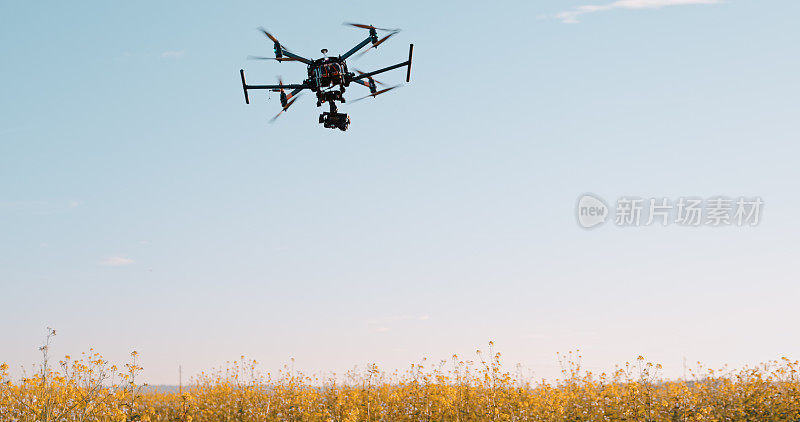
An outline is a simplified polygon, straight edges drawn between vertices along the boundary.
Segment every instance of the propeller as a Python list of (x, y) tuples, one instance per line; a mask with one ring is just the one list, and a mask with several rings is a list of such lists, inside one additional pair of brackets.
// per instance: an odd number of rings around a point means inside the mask
[[(296, 94), (290, 93), (287, 96), (287, 100), (292, 99), (294, 97), (299, 97), (300, 95), (300, 93)], [(288, 102), (287, 105), (288, 107)]]
[(355, 58), (359, 58), (368, 52), (372, 50), (370, 49), (376, 48), (391, 37), (395, 35), (400, 31), (398, 30), (393, 32), (392, 32), (380, 39), (374, 44), (372, 45), (367, 49), (361, 52), (354, 57)]
[(287, 103), (288, 98), (283, 87), (282, 77), (280, 76), (275, 77), (277, 78), (278, 84), (280, 88), (276, 91), (280, 93), (281, 106), (284, 107), (288, 104)]
[(269, 123), (273, 123), (283, 112), (287, 111), (290, 106), (301, 96), (302, 92), (301, 92), (289, 101), (286, 105), (287, 106), (282, 107), (282, 110), (272, 118), (270, 119)]
[[(385, 85), (384, 83), (377, 80), (371, 77), (366, 78), (369, 79), (380, 85)], [(365, 74), (366, 73), (358, 69), (354, 69), (355, 71), (361, 75)]]
[(356, 27), (366, 29), (374, 29), (384, 31), (395, 32), (399, 32), (400, 30), (401, 29), (395, 28), (396, 29), (381, 28), (375, 27), (371, 25), (360, 24), (356, 23), (344, 22), (343, 25)]
[(359, 101), (365, 99), (369, 97), (374, 97), (383, 93), (385, 93), (396, 88), (400, 87), (402, 85), (397, 85), (377, 91), (376, 92), (360, 98), (350, 101), (351, 103)]
[(282, 57), (282, 51), (286, 51), (291, 52), (291, 51), (279, 42), (275, 36), (268, 32), (265, 28), (259, 26), (258, 30), (265, 34), (274, 44), (275, 53), (280, 62), (287, 59)]
[(262, 32), (271, 40), (275, 43), (276, 43), (280, 44), (278, 40), (264, 28), (263, 27), (259, 27), (258, 30)]
[(298, 60), (293, 58), (287, 57), (283, 57), (279, 58), (271, 57), (255, 56), (249, 55), (251, 56), (246, 57), (251, 60), (266, 60), (287, 61), (296, 61)]

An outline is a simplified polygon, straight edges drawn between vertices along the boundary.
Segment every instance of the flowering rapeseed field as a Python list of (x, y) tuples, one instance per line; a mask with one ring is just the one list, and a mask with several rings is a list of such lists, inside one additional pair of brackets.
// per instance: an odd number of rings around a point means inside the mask
[(7, 364), (0, 365), (0, 421), (425, 421), (793, 421), (800, 420), (800, 380), (798, 376), (798, 362), (785, 359), (731, 372), (700, 370), (692, 373), (689, 380), (664, 380), (659, 377), (660, 365), (649, 363), (641, 356), (612, 373), (594, 374), (581, 369), (578, 353), (561, 356), (563, 378), (554, 382), (531, 382), (520, 375), (504, 371), (500, 353), (493, 352), (491, 344), (487, 354), (478, 352), (476, 360), (464, 360), (457, 356), (431, 365), (426, 361), (411, 365), (407, 371), (387, 373), (374, 366), (325, 379), (305, 375), (287, 368), (275, 375), (259, 373), (255, 360), (242, 358), (219, 370), (201, 374), (179, 393), (144, 389), (135, 381), (141, 369), (136, 352), (131, 354), (131, 361), (122, 367), (113, 366), (93, 350), (76, 359), (66, 356), (54, 370), (47, 365), (47, 345), (43, 346), (44, 362), (41, 372), (14, 382), (9, 379)]

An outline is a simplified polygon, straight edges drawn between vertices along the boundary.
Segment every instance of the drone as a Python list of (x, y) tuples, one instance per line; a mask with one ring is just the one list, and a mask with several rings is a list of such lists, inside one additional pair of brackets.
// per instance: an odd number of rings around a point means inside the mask
[[(371, 47), (361, 52), (357, 57), (379, 46), (400, 31), (399, 29), (378, 28), (373, 26), (355, 23), (343, 23), (346, 25), (369, 30), (369, 36), (347, 52), (337, 57), (329, 57), (326, 49), (320, 50), (324, 57), (314, 60), (307, 59), (290, 51), (274, 36), (264, 28), (258, 28), (274, 45), (274, 57), (264, 57), (250, 56), (251, 59), (300, 62), (307, 65), (308, 78), (298, 84), (284, 84), (279, 76), (277, 85), (248, 85), (245, 79), (244, 69), (239, 70), (246, 103), (250, 104), (248, 90), (267, 90), (280, 93), (281, 111), (269, 121), (273, 122), (291, 107), (306, 88), (316, 94), (318, 108), (327, 102), (330, 110), (319, 115), (319, 121), (325, 128), (346, 130), (350, 124), (350, 119), (347, 114), (338, 112), (336, 102), (346, 103), (344, 96), (346, 88), (353, 83), (369, 88), (370, 94), (351, 101), (354, 102), (388, 92), (400, 86), (396, 85), (378, 89), (378, 85), (385, 85), (374, 79), (373, 76), (407, 66), (406, 82), (410, 81), (413, 45), (409, 44), (409, 53), (407, 61), (370, 72), (364, 72), (354, 69), (356, 73), (349, 72), (346, 60), (370, 43)], [(389, 33), (379, 39), (378, 31)]]

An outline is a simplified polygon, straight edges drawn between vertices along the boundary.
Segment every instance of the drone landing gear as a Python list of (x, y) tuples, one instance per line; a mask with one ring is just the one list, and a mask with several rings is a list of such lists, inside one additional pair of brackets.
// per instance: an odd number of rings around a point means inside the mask
[(350, 119), (346, 113), (338, 113), (335, 103), (331, 100), (330, 105), (330, 112), (323, 112), (319, 117), (319, 123), (324, 125), (324, 127), (333, 129), (337, 128), (342, 131), (346, 131), (350, 123)]

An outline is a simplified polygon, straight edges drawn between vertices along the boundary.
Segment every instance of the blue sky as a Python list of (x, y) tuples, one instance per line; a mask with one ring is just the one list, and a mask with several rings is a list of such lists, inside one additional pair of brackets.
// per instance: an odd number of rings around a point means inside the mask
[[(493, 339), (510, 363), (522, 362), (539, 376), (552, 377), (557, 370), (556, 353), (580, 348), (590, 369), (605, 369), (641, 354), (664, 364), (667, 375), (679, 375), (683, 359), (736, 366), (799, 353), (800, 339), (789, 334), (800, 315), (797, 305), (798, 201), (798, 15), (800, 3), (790, 1), (586, 0), (515, 2), (349, 2), (331, 10), (328, 4), (178, 2), (1, 3), (0, 8), (0, 77), (5, 81), (0, 102), (0, 316), (3, 326), (0, 361), (27, 366), (35, 364), (45, 325), (60, 330), (53, 349), (59, 355), (94, 347), (115, 361), (138, 349), (149, 383), (175, 383), (179, 363), (187, 374), (207, 369), (246, 353), (273, 370), (292, 358), (306, 371), (340, 371), (373, 361), (386, 368), (403, 367), (425, 355), (436, 360), (457, 353), (467, 356)], [(296, 53), (315, 57), (322, 47), (341, 54), (364, 37), (364, 32), (340, 25), (346, 20), (404, 29), (400, 34), (354, 63), (364, 71), (405, 60), (409, 43), (416, 44), (411, 84), (377, 98), (339, 107), (353, 118), (348, 133), (322, 129), (312, 95), (303, 97), (273, 125), (267, 120), (280, 110), (277, 96), (259, 92), (245, 105), (237, 70), (244, 68), (251, 83), (302, 80), (306, 70), (301, 64), (248, 61), (247, 55), (271, 55), (271, 45), (254, 29), (264, 25)], [(755, 228), (605, 227), (586, 232), (575, 223), (575, 200), (586, 191), (603, 197), (760, 196), (766, 202), (761, 224)], [(380, 80), (400, 84), (405, 72), (398, 70)], [(349, 98), (364, 94), (354, 85)]]

